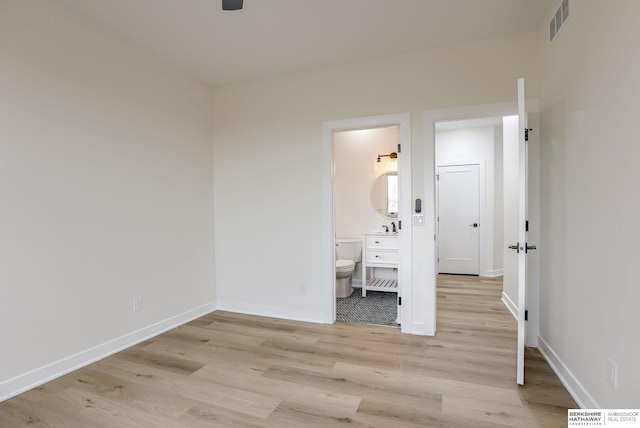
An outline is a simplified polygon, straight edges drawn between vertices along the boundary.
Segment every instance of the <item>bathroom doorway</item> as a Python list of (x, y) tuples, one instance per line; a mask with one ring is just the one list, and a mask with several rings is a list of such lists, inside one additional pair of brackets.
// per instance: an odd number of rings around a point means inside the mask
[[(326, 182), (325, 205), (326, 246), (324, 254), (326, 270), (327, 322), (343, 321), (401, 327), (403, 332), (411, 332), (406, 326), (411, 326), (411, 254), (410, 199), (411, 191), (411, 158), (409, 114), (399, 114), (346, 120), (324, 123), (324, 137)], [(367, 237), (371, 234), (379, 234), (389, 238), (393, 248), (382, 248), (391, 259), (385, 259), (384, 268), (365, 267), (371, 265), (367, 257)], [(338, 253), (345, 254), (336, 244), (350, 248), (346, 254), (354, 262), (353, 271), (345, 284), (344, 262), (337, 268)], [(374, 287), (389, 285), (385, 291), (363, 288), (363, 283)], [(371, 317), (366, 316), (367, 308), (373, 308)], [(386, 320), (379, 319), (386, 312)], [(373, 285), (372, 279), (379, 280)], [(338, 309), (342, 312), (337, 316)]]
[[(334, 133), (333, 140), (335, 233), (336, 241), (336, 321), (399, 327), (398, 310), (398, 259), (397, 255), (398, 225), (398, 124), (379, 127), (338, 131)], [(377, 250), (376, 261), (372, 261), (370, 253)], [(383, 258), (387, 263), (376, 263)]]

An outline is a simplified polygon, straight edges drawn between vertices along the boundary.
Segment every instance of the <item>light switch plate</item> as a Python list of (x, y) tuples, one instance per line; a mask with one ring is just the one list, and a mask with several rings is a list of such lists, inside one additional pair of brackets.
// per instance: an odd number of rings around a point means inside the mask
[(422, 226), (425, 224), (424, 215), (425, 214), (413, 214), (413, 225)]

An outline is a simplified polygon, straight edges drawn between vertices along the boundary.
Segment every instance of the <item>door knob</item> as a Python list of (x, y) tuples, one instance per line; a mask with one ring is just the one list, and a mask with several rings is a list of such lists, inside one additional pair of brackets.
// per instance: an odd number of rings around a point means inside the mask
[(516, 245), (514, 245), (508, 246), (509, 249), (513, 249), (517, 251), (518, 254), (521, 251), (519, 250), (524, 250), (526, 254), (530, 250), (537, 250), (537, 247), (534, 245), (528, 245), (528, 243), (526, 243), (524, 247), (520, 247), (518, 242)]
[(479, 224), (478, 223), (475, 223), (468, 225), (471, 226), (475, 228), (479, 227)]

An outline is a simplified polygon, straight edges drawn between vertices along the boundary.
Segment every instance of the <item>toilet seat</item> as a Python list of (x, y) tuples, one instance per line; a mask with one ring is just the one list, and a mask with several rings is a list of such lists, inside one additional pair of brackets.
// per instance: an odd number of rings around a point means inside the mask
[(354, 261), (350, 260), (336, 260), (336, 270), (342, 270), (344, 271), (352, 269), (356, 266), (355, 265)]

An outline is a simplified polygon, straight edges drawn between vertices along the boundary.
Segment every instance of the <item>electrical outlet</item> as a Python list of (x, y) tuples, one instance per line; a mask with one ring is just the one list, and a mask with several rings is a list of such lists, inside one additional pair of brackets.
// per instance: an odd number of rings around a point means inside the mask
[(610, 359), (607, 359), (606, 371), (607, 381), (613, 388), (613, 389), (617, 389), (617, 385), (618, 369), (617, 364)]
[(139, 297), (134, 297), (133, 302), (133, 310), (134, 312), (138, 312), (143, 310), (143, 299), (140, 295)]

